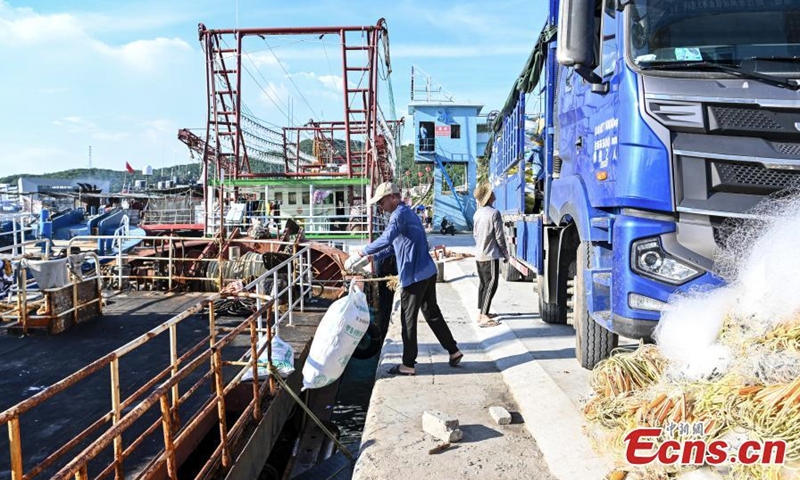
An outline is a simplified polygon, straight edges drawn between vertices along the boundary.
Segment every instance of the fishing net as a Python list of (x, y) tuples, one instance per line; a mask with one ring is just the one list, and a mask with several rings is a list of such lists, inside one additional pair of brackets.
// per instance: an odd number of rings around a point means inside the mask
[[(672, 298), (664, 312), (654, 335), (658, 345), (642, 345), (634, 351), (617, 350), (606, 360), (597, 365), (591, 376), (592, 393), (584, 407), (588, 433), (598, 450), (613, 457), (618, 467), (608, 478), (633, 480), (670, 479), (692, 480), (709, 479), (765, 479), (786, 480), (799, 478), (800, 458), (800, 293), (797, 281), (800, 276), (800, 257), (797, 253), (797, 243), (800, 236), (800, 201), (796, 191), (761, 206), (755, 211), (758, 220), (742, 221), (727, 226), (725, 247), (718, 252), (716, 264), (727, 286), (712, 290), (692, 291)], [(639, 427), (658, 427), (662, 429), (657, 444), (669, 439), (725, 440), (734, 452), (744, 441), (786, 441), (785, 463), (781, 465), (749, 465), (727, 462), (720, 465), (663, 465), (657, 462), (634, 468), (624, 458), (626, 434)]]

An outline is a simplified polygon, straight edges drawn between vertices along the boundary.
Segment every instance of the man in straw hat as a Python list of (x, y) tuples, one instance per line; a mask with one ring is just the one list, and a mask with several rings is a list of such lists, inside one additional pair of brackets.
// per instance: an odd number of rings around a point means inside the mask
[(500, 323), (489, 313), (491, 302), (497, 290), (499, 273), (499, 259), (507, 262), (509, 257), (507, 245), (505, 240), (501, 215), (499, 211), (493, 207), (495, 196), (489, 184), (484, 183), (476, 187), (474, 194), (479, 207), (473, 217), (473, 233), (476, 244), (476, 262), (479, 281), (478, 307), (480, 312), (478, 322), (481, 327), (495, 326)]
[(417, 341), (417, 319), (421, 308), (423, 316), (439, 342), (449, 352), (449, 364), (455, 368), (463, 357), (444, 319), (436, 299), (436, 279), (437, 269), (428, 251), (427, 238), (421, 220), (406, 204), (401, 201), (400, 190), (395, 184), (386, 182), (379, 185), (368, 204), (376, 204), (383, 210), (391, 214), (387, 227), (380, 237), (349, 259), (345, 267), (361, 260), (361, 257), (370, 256), (377, 261), (393, 254), (396, 256), (400, 282), (402, 287), (401, 298), (402, 331), (403, 351), (402, 364), (392, 367), (387, 373), (398, 375), (415, 375), (415, 365), (418, 352)]

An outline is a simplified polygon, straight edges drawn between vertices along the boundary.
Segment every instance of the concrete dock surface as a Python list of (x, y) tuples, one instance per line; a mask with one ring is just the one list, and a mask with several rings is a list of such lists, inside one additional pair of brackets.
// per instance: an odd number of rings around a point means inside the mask
[[(477, 298), (478, 280), (473, 259), (445, 263), (445, 282), (436, 284), (440, 307), (465, 357), (459, 367), (449, 367), (447, 353), (438, 343), (420, 315), (418, 333), (419, 353), (416, 377), (387, 375), (388, 368), (400, 363), (402, 348), (399, 318), (394, 315), (382, 353), (363, 434), (361, 452), (353, 474), (353, 479), (437, 478), (599, 480), (612, 469), (611, 463), (595, 454), (582, 430), (584, 424), (580, 411), (582, 398), (589, 392), (588, 373), (580, 367), (574, 357), (574, 331), (571, 326), (545, 324), (539, 318), (534, 284), (501, 282), (492, 304), (492, 312), (500, 315), (500, 326), (485, 328), (477, 327)], [(422, 416), (425, 411), (439, 411), (459, 421), (464, 438), (441, 453), (429, 454), (430, 449), (445, 443), (422, 431)], [(448, 244), (455, 250), (472, 253), (472, 236), (460, 235), (455, 237), (431, 236), (430, 245)], [(512, 424), (499, 426), (489, 415), (489, 407), (500, 405), (512, 413)]]

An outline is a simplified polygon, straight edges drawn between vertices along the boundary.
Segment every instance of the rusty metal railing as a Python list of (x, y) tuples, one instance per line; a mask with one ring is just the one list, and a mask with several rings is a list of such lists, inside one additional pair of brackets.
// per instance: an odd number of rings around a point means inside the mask
[[(202, 240), (195, 237), (163, 236), (134, 236), (126, 237), (132, 239), (148, 240), (156, 242), (154, 249), (160, 249), (167, 257), (146, 256), (133, 253), (126, 253), (119, 249), (115, 253), (106, 255), (102, 254), (98, 255), (100, 261), (115, 261), (117, 266), (125, 265), (133, 260), (144, 260), (158, 262), (166, 262), (166, 275), (153, 275), (141, 276), (124, 274), (119, 267), (114, 275), (101, 274), (102, 279), (116, 279), (120, 286), (124, 280), (163, 280), (167, 282), (167, 289), (171, 290), (177, 281), (215, 281), (220, 288), (227, 282), (237, 280), (237, 278), (219, 276), (223, 269), (217, 269), (218, 274), (214, 276), (194, 275), (179, 275), (175, 273), (175, 266), (181, 264), (197, 264), (220, 263), (231, 261), (230, 259), (217, 256), (210, 258), (183, 257), (175, 254), (181, 242), (195, 241)], [(229, 246), (240, 244), (274, 244), (291, 248), (294, 254), (308, 250), (306, 255), (301, 256), (293, 255), (297, 268), (294, 278), (298, 278), (302, 273), (306, 278), (304, 285), (310, 285), (311, 272), (310, 251), (307, 245), (296, 245), (292, 242), (283, 242), (275, 240), (232, 239), (228, 241)], [(81, 242), (95, 242), (112, 241), (119, 239), (112, 235), (101, 235), (97, 236), (75, 236), (67, 242), (67, 249)]]
[[(28, 259), (21, 256), (9, 258), (19, 265), (16, 284), (9, 289), (9, 296), (16, 294), (16, 308), (17, 314), (3, 313), (4, 320), (18, 320), (23, 333), (27, 333), (29, 321), (36, 318), (44, 318), (44, 315), (29, 315), (27, 304), (30, 295), (50, 293), (55, 293), (65, 290), (71, 290), (73, 304), (70, 308), (56, 312), (48, 312), (48, 315), (55, 315), (59, 316), (72, 314), (77, 324), (80, 311), (94, 304), (98, 304), (98, 313), (102, 312), (101, 278), (99, 266), (99, 257), (93, 252), (85, 252), (84, 256), (93, 259), (95, 267), (93, 276), (80, 276), (70, 270), (68, 264), (63, 267), (68, 270), (69, 284), (53, 288), (32, 287), (31, 280), (27, 276), (27, 268), (25, 263)], [(78, 291), (81, 282), (96, 281), (97, 285), (96, 295), (84, 301), (79, 298)]]
[[(81, 480), (90, 478), (89, 462), (98, 461), (100, 453), (111, 447), (114, 459), (107, 465), (92, 465), (92, 470), (101, 470), (93, 478), (102, 479), (113, 475), (116, 480), (126, 478), (125, 462), (137, 448), (160, 428), (163, 450), (134, 478), (144, 478), (165, 466), (168, 478), (177, 479), (176, 449), (207, 416), (215, 414), (219, 434), (219, 444), (200, 470), (196, 478), (201, 478), (217, 467), (228, 469), (232, 461), (231, 446), (241, 435), (249, 419), (261, 420), (261, 400), (268, 391), (275, 392), (274, 378), (260, 385), (258, 377), (259, 357), (266, 351), (268, 364), (271, 364), (272, 328), (262, 328), (263, 317), (271, 314), (274, 307), (274, 297), (251, 291), (277, 270), (285, 268), (287, 262), (308, 256), (310, 250), (306, 247), (247, 285), (242, 291), (232, 294), (212, 294), (193, 306), (78, 371), (1, 413), (0, 426), (7, 425), (12, 480), (30, 480), (46, 471), (59, 468), (52, 478)], [(88, 377), (105, 369), (109, 372), (111, 388), (110, 410), (30, 469), (25, 470), (20, 419), (33, 409), (73, 388), (79, 388)], [(169, 365), (127, 397), (122, 397), (120, 359), (164, 334), (169, 335), (170, 357)], [(218, 327), (214, 303), (219, 298), (236, 297), (258, 298), (257, 310), (234, 328)], [(179, 356), (177, 325), (208, 307), (209, 334)], [(241, 378), (248, 369), (252, 371), (252, 398), (233, 425), (228, 425), (224, 396), (241, 383)], [(200, 409), (182, 426), (178, 414), (179, 408), (195, 395), (202, 395), (199, 388), (208, 381), (212, 383), (211, 393), (202, 401)], [(249, 334), (249, 359), (245, 361), (223, 361), (223, 353), (229, 350), (234, 339), (241, 334)], [(150, 412), (158, 412), (158, 418), (127, 446), (123, 444), (123, 434)], [(223, 367), (235, 367), (240, 371), (227, 383), (223, 375)], [(184, 393), (180, 391), (181, 382), (189, 379), (191, 374), (200, 375)], [(259, 332), (266, 334), (266, 341), (258, 348)], [(79, 446), (88, 443), (80, 452), (75, 452)]]

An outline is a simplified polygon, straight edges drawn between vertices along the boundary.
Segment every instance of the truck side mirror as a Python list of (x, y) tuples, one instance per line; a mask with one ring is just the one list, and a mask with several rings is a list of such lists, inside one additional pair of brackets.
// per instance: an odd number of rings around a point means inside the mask
[(593, 84), (602, 82), (601, 78), (592, 71), (598, 65), (595, 53), (596, 32), (595, 25), (595, 1), (588, 0), (561, 0), (560, 4), (557, 49), (557, 60), (562, 65), (574, 67), (575, 71), (588, 82)]

